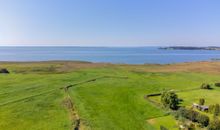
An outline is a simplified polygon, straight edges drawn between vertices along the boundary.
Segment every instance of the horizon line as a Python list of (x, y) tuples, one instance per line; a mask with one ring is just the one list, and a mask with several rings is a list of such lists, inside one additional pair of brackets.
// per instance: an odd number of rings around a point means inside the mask
[(0, 45), (0, 47), (101, 47), (106, 48), (110, 47), (115, 48), (122, 48), (120, 47), (127, 48), (132, 48), (147, 47), (220, 47), (220, 46), (212, 45), (203, 46), (193, 45), (195, 46), (191, 45), (193, 46), (189, 45), (158, 45), (152, 46), (154, 45), (137, 46), (101, 46), (97, 45), (89, 46), (81, 45), (83, 46), (75, 45), (7, 45), (9, 46), (5, 45)]

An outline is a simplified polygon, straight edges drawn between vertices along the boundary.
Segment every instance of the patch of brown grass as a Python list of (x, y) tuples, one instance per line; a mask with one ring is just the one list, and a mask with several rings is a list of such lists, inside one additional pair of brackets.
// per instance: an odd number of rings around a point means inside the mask
[(0, 62), (0, 67), (2, 67), (6, 68), (15, 73), (63, 73), (75, 71), (82, 69), (96, 68), (105, 67), (111, 67), (123, 69), (131, 71), (136, 73), (155, 72), (190, 72), (203, 73), (220, 74), (220, 62), (216, 61), (208, 62), (209, 61), (199, 62), (190, 62), (186, 63), (170, 64), (160, 65), (162, 64), (149, 64), (139, 65), (119, 64), (99, 63), (84, 62), (76, 61), (46, 61), (44, 62)]
[(203, 73), (220, 74), (220, 62), (207, 62), (203, 61), (205, 62), (194, 62), (184, 63), (172, 64), (160, 65), (156, 64), (136, 65), (123, 65), (120, 67), (125, 67), (131, 69), (131, 71), (140, 72), (174, 72), (188, 72)]
[(81, 69), (92, 68), (103, 67), (110, 66), (110, 64), (104, 63), (93, 63), (89, 62), (73, 61), (45, 61), (43, 62), (0, 62), (0, 67), (8, 68), (11, 71), (15, 73), (64, 73), (73, 71)]

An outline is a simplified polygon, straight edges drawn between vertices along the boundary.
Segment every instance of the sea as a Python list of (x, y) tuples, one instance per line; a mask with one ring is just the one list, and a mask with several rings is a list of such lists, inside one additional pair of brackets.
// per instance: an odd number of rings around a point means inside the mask
[(127, 64), (168, 64), (186, 62), (207, 61), (216, 60), (220, 60), (220, 51), (216, 50), (167, 50), (159, 49), (159, 47), (80, 47), (67, 46), (63, 47), (0, 47), (0, 61), (18, 61), (22, 62), (31, 61), (47, 61), (60, 60), (83, 61), (87, 61), (97, 63), (106, 63)]

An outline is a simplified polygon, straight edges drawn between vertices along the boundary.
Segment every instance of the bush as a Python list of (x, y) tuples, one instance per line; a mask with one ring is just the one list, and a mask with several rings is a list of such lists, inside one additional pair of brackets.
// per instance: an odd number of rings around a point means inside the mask
[(201, 98), (200, 100), (199, 98), (199, 105), (204, 105), (205, 103), (205, 99)]
[(192, 121), (193, 122), (197, 122), (199, 123), (204, 127), (208, 126), (209, 122), (209, 117), (205, 115), (199, 113), (199, 112), (189, 109), (189, 110), (182, 107), (176, 112), (176, 118), (178, 118), (182, 117)]
[(215, 119), (211, 121), (208, 127), (208, 130), (220, 130), (220, 120), (216, 118)]
[(210, 113), (214, 113), (215, 107), (215, 105), (209, 105), (208, 113), (209, 112)]
[(164, 106), (174, 110), (177, 110), (178, 108), (179, 100), (177, 94), (173, 93), (175, 92), (170, 91), (166, 91), (162, 93), (161, 97), (161, 101)]
[(8, 70), (4, 68), (5, 69), (0, 69), (0, 73), (9, 74), (9, 71)]
[(191, 110), (188, 110), (186, 118), (192, 121), (193, 122), (197, 122), (198, 120), (197, 121), (199, 113), (199, 112)]
[(169, 130), (167, 128), (161, 125), (160, 128), (160, 130)]
[(198, 114), (197, 119), (198, 123), (199, 123), (204, 127), (208, 126), (209, 124), (209, 117), (205, 115), (201, 114)]
[(180, 107), (176, 113), (175, 114), (175, 118), (182, 118), (182, 117), (186, 118), (188, 114), (188, 110), (183, 107)]
[(220, 83), (215, 83), (215, 86), (220, 87)]
[(203, 89), (211, 89), (211, 86), (208, 84), (203, 83), (200, 88)]
[(194, 111), (190, 109), (188, 109), (181, 107), (181, 109), (180, 107), (176, 113), (176, 118), (184, 117), (185, 118), (190, 120), (194, 122), (197, 122), (197, 118), (199, 114), (199, 112)]
[(220, 105), (218, 104), (216, 104), (214, 110), (214, 116), (218, 116), (220, 112)]

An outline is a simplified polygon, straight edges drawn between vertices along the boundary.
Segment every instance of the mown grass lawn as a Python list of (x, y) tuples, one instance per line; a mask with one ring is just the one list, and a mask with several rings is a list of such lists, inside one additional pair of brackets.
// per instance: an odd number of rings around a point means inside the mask
[[(170, 89), (181, 90), (195, 88), (199, 87), (204, 82), (211, 83), (219, 81), (220, 76), (202, 73), (170, 72), (135, 72), (126, 66), (122, 67), (112, 66), (93, 68), (89, 68), (59, 73), (46, 71), (46, 73), (43, 73), (45, 65), (44, 65), (41, 73), (36, 73), (36, 69), (32, 69), (30, 65), (28, 65), (28, 71), (23, 73), (25, 70), (23, 66), (21, 74), (19, 68), (16, 64), (8, 66), (14, 70), (10, 75), (0, 75), (0, 129), (7, 130), (40, 130), (65, 130), (70, 129), (72, 124), (69, 113), (63, 104), (63, 101), (65, 97), (64, 91), (62, 87), (77, 83), (102, 76), (115, 76), (113, 77), (98, 79), (91, 82), (73, 86), (68, 90), (77, 112), (81, 120), (81, 124), (93, 130), (133, 130), (140, 129), (151, 130), (158, 129), (160, 124), (170, 128), (175, 125), (173, 119), (170, 117), (161, 117), (156, 120), (157, 124), (152, 124), (146, 121), (159, 116), (163, 116), (166, 112), (150, 103), (144, 99), (144, 95), (163, 91), (165, 89)], [(179, 93), (179, 97), (184, 98), (185, 103), (195, 102), (203, 94), (202, 89), (199, 95), (192, 97), (187, 93)], [(207, 99), (207, 103), (216, 102), (214, 95), (217, 96), (220, 91), (217, 89), (213, 89), (210, 94), (206, 93), (208, 97)], [(129, 78), (118, 78), (118, 77), (125, 76)], [(38, 66), (37, 66), (37, 71), (42, 69)], [(167, 119), (171, 123), (165, 123)]]
[(147, 120), (147, 122), (155, 127), (156, 129), (160, 130), (161, 126), (163, 126), (168, 129), (171, 130), (179, 130), (179, 127), (177, 122), (173, 116), (171, 115), (168, 116), (160, 117)]

